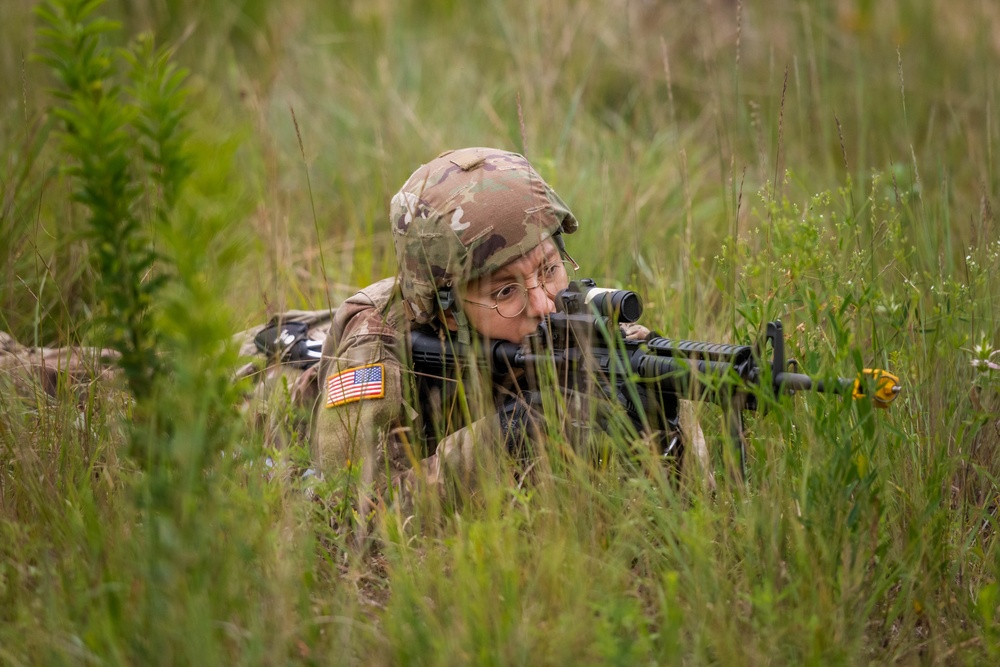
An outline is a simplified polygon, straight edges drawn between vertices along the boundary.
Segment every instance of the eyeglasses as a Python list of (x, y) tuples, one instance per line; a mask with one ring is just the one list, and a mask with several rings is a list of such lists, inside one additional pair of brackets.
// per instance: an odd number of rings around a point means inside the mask
[(539, 269), (536, 275), (537, 281), (535, 285), (529, 286), (516, 282), (505, 284), (492, 293), (494, 304), (482, 303), (466, 300), (465, 303), (495, 310), (501, 316), (508, 319), (515, 318), (523, 312), (528, 304), (528, 294), (531, 289), (541, 288), (549, 297), (554, 299), (559, 292), (567, 288), (575, 273), (576, 266), (574, 262), (566, 260), (550, 262)]

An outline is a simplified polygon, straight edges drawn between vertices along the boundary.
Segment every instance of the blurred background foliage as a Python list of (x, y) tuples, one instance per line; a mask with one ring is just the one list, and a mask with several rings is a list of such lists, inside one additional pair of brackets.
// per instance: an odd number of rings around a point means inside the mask
[[(450, 147), (484, 143), (525, 152), (570, 203), (584, 226), (570, 247), (601, 277), (629, 282), (644, 277), (680, 288), (692, 261), (714, 258), (726, 238), (752, 230), (751, 204), (757, 191), (803, 204), (814, 194), (851, 183), (855, 199), (865, 196), (874, 171), (885, 175), (882, 186), (902, 195), (917, 267), (955, 273), (969, 245), (982, 240), (983, 206), (999, 188), (995, 154), (999, 9), (987, 0), (951, 4), (926, 0), (898, 2), (613, 2), (599, 3), (311, 2), (109, 1), (106, 12), (124, 23), (121, 40), (148, 30), (191, 72), (193, 126), (204, 137), (233, 137), (238, 187), (250, 195), (244, 225), (258, 241), (234, 298), (256, 320), (264, 311), (289, 306), (322, 306), (318, 244), (329, 246), (326, 276), (339, 296), (392, 270), (385, 220), (387, 200), (415, 166)], [(35, 41), (30, 1), (12, 0), (0, 8), (4, 39), (0, 52), (4, 158), (4, 246), (6, 327), (22, 337), (39, 327), (48, 339), (78, 315), (90, 282), (73, 240), (73, 210), (47, 210), (60, 200), (41, 196), (43, 190), (64, 187), (43, 145), (51, 125), (44, 114), (50, 80), (30, 55)], [(705, 326), (690, 302), (681, 316)], [(694, 288), (705, 299), (715, 286), (710, 281)], [(313, 183), (311, 202), (305, 184), (307, 169)], [(300, 154), (293, 111), (304, 149)], [(922, 213), (909, 209), (918, 196)]]
[[(987, 367), (1000, 343), (998, 197), (1000, 190), (1000, 6), (992, 0), (667, 1), (245, 0), (109, 0), (98, 12), (121, 23), (106, 43), (124, 48), (146, 32), (188, 71), (186, 105), (193, 173), (164, 244), (181, 273), (159, 324), (180, 350), (173, 366), (178, 391), (161, 405), (179, 463), (158, 478), (123, 457), (132, 412), (120, 395), (95, 388), (78, 400), (15, 402), (0, 391), (0, 663), (134, 662), (592, 664), (648, 662), (990, 664), (997, 661), (1000, 378)], [(640, 289), (648, 305), (646, 322), (672, 336), (724, 341), (749, 341), (767, 320), (781, 317), (803, 371), (847, 374), (864, 365), (888, 366), (902, 376), (905, 395), (886, 415), (849, 403), (803, 395), (751, 423), (750, 491), (743, 497), (723, 481), (717, 494), (616, 468), (598, 471), (568, 463), (535, 489), (492, 486), (461, 515), (439, 516), (415, 530), (387, 519), (374, 552), (351, 553), (330, 520), (340, 509), (306, 496), (284, 463), (309, 464), (303, 443), (275, 453), (252, 431), (229, 430), (224, 372), (203, 367), (221, 332), (258, 324), (285, 307), (321, 308), (395, 269), (386, 220), (389, 197), (416, 166), (447, 148), (487, 144), (525, 153), (582, 220), (569, 251), (601, 282)], [(26, 345), (94, 343), (99, 276), (50, 111), (56, 82), (37, 54), (38, 26), (31, 0), (4, 0), (0, 6), (0, 325)], [(146, 522), (151, 483), (164, 492), (167, 521)], [(702, 413), (714, 451), (724, 446), (715, 411)]]

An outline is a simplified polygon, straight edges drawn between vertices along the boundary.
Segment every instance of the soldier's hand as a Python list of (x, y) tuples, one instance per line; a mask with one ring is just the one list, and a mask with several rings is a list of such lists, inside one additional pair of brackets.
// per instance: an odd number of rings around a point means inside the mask
[(524, 463), (532, 456), (531, 442), (537, 439), (542, 430), (543, 419), (539, 411), (541, 403), (540, 396), (537, 392), (529, 391), (512, 397), (505, 401), (498, 411), (501, 433), (508, 452), (517, 462)]
[(621, 333), (626, 340), (646, 341), (653, 335), (650, 329), (638, 323), (620, 323), (619, 326)]

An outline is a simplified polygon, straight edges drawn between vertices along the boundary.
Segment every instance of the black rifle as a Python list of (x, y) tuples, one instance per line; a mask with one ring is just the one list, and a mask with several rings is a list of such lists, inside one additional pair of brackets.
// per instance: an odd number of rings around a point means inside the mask
[[(757, 346), (721, 344), (671, 339), (655, 336), (645, 340), (625, 340), (618, 325), (636, 322), (642, 314), (642, 301), (633, 291), (598, 288), (591, 279), (575, 281), (555, 298), (556, 310), (523, 345), (502, 341), (487, 341), (474, 352), (450, 340), (422, 332), (411, 332), (411, 358), (415, 373), (448, 378), (458, 378), (460, 366), (471, 359), (500, 376), (521, 368), (526, 386), (533, 390), (553, 376), (562, 388), (619, 401), (634, 423), (650, 430), (661, 429), (669, 433), (663, 442), (663, 456), (682, 458), (683, 442), (677, 435), (678, 399), (709, 400), (723, 406), (730, 437), (739, 450), (740, 475), (745, 477), (746, 445), (743, 433), (743, 411), (758, 409), (761, 392), (772, 397), (804, 390), (863, 396), (868, 389), (862, 379), (838, 379), (830, 384), (793, 371), (796, 362), (785, 358), (784, 336), (781, 321), (769, 322)], [(877, 407), (887, 407), (901, 391), (898, 378), (880, 369), (865, 369), (873, 384), (872, 400)], [(763, 360), (768, 347), (772, 351), (769, 363)]]

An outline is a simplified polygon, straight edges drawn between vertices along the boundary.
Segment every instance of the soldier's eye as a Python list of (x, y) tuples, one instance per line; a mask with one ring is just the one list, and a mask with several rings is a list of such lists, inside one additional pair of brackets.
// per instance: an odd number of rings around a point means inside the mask
[(550, 281), (559, 278), (563, 272), (563, 264), (560, 262), (554, 262), (543, 267), (542, 271), (543, 281)]
[(507, 301), (515, 298), (521, 291), (520, 284), (512, 283), (503, 286), (496, 292), (495, 297), (498, 302)]

